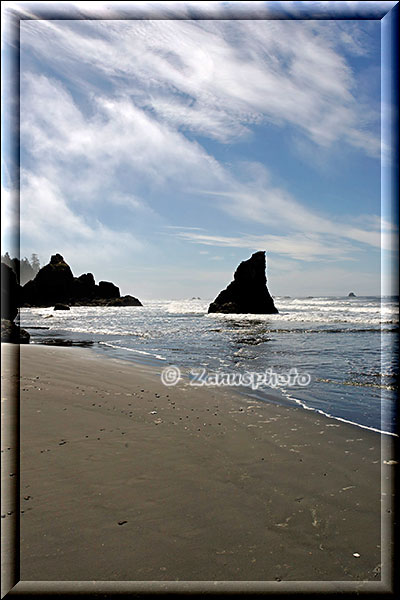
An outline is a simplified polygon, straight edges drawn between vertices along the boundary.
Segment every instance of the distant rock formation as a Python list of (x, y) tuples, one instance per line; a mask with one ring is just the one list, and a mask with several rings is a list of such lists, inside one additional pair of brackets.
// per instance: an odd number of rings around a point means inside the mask
[(86, 306), (143, 306), (139, 300), (129, 295), (121, 298), (119, 288), (110, 282), (101, 281), (96, 285), (93, 273), (87, 273), (75, 278), (69, 266), (60, 254), (56, 254), (51, 257), (50, 263), (41, 268), (35, 278), (24, 285), (21, 290), (21, 306), (39, 306), (43, 307), (54, 306), (58, 304)]
[(350, 292), (348, 295), (348, 297), (356, 297), (355, 293), (354, 292)]
[(20, 301), (20, 289), (15, 273), (10, 267), (1, 262), (1, 341), (11, 343), (29, 343), (30, 338), (29, 333), (19, 327), (14, 321), (18, 314), (18, 308)]
[(75, 306), (86, 306), (90, 305), (95, 306), (119, 307), (130, 306), (143, 306), (141, 302), (136, 298), (130, 295), (126, 295), (118, 298), (106, 299), (97, 298), (91, 301), (83, 300), (79, 300), (74, 303)]
[(107, 306), (142, 306), (142, 305), (138, 299), (130, 295), (125, 295), (125, 296), (117, 298), (112, 299), (108, 301)]
[(215, 300), (209, 306), (208, 312), (264, 314), (275, 314), (279, 312), (276, 308), (267, 288), (265, 251), (260, 251), (253, 254), (249, 260), (241, 262), (234, 274), (234, 279), (225, 290), (221, 291)]

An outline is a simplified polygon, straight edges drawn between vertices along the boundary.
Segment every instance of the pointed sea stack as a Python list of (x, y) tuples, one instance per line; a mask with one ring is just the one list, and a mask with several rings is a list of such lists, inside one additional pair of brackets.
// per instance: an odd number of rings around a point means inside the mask
[(277, 310), (267, 288), (265, 251), (260, 251), (253, 254), (250, 259), (241, 262), (234, 274), (234, 279), (225, 290), (221, 291), (215, 300), (209, 306), (208, 313), (220, 312), (225, 313), (276, 314)]

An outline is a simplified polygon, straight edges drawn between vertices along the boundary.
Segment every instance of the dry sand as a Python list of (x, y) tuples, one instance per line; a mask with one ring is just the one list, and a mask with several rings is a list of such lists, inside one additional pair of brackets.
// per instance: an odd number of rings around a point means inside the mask
[[(249, 400), (229, 390), (194, 388), (185, 383), (169, 388), (162, 385), (156, 369), (101, 357), (86, 349), (21, 345), (21, 425), (20, 500), (21, 581), (161, 581), (381, 581), (381, 435), (299, 409), (287, 408)], [(15, 466), (9, 457), (3, 477), (11, 481)], [(14, 454), (6, 439), (1, 458)], [(7, 396), (3, 407), (12, 412), (12, 400)], [(2, 524), (18, 517), (2, 513)], [(390, 475), (391, 466), (384, 466), (386, 480)], [(12, 373), (9, 367), (3, 375), (9, 381)]]

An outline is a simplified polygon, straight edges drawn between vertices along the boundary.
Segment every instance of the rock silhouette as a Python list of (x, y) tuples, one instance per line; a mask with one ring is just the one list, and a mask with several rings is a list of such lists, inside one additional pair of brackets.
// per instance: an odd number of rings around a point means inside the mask
[(33, 280), (26, 283), (21, 290), (21, 306), (54, 306), (58, 304), (88, 306), (142, 306), (139, 300), (131, 296), (121, 297), (119, 288), (111, 282), (100, 281), (98, 286), (92, 273), (87, 273), (78, 277), (74, 276), (69, 266), (60, 254), (51, 255), (51, 261), (41, 269)]
[(266, 267), (265, 252), (260, 251), (253, 254), (250, 259), (241, 262), (234, 274), (234, 279), (225, 290), (221, 291), (214, 301), (209, 306), (208, 312), (264, 314), (275, 314), (279, 312), (276, 308), (267, 288), (267, 281), (265, 271)]
[(30, 339), (30, 334), (25, 330), (21, 328), (12, 321), (4, 319), (1, 319), (1, 342), (14, 343), (21, 344), (25, 343), (29, 343)]
[(54, 310), (70, 310), (70, 307), (67, 305), (60, 303), (56, 303), (54, 307)]
[(356, 297), (355, 293), (354, 292), (350, 292), (348, 295), (348, 297)]
[(1, 263), (1, 341), (11, 343), (29, 343), (30, 336), (29, 333), (19, 327), (14, 321), (18, 314), (18, 308), (20, 301), (20, 285), (18, 284), (16, 274), (8, 265)]
[(1, 319), (5, 319), (11, 321), (15, 319), (18, 313), (19, 300), (20, 288), (14, 271), (4, 263), (1, 263)]
[(73, 296), (74, 281), (74, 277), (69, 266), (60, 254), (56, 254), (51, 257), (50, 263), (41, 268), (34, 279), (26, 283), (22, 288), (21, 300), (23, 304), (28, 304), (34, 306), (49, 306), (59, 302), (63, 303)]

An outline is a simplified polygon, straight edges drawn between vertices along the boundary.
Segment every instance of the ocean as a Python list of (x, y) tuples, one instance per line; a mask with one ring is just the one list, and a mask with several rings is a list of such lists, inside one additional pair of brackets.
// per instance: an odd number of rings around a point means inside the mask
[[(87, 346), (109, 357), (156, 365), (161, 369), (168, 365), (175, 365), (190, 379), (192, 370), (203, 373), (202, 380), (219, 377), (223, 380), (222, 374), (267, 373), (269, 377), (259, 386), (242, 385), (238, 390), (246, 396), (267, 402), (297, 406), (322, 413), (334, 419), (392, 434), (396, 426), (396, 415), (398, 347), (398, 299), (393, 297), (309, 297), (305, 298), (275, 297), (274, 301), (279, 311), (279, 315), (238, 315), (206, 314), (210, 300), (191, 299), (183, 300), (147, 300), (144, 307), (72, 307), (70, 311), (55, 311), (51, 308), (21, 308), (20, 325), (31, 333), (31, 343), (37, 343)], [(284, 378), (273, 388), (277, 376), (291, 373), (303, 374), (303, 384), (285, 385)]]

